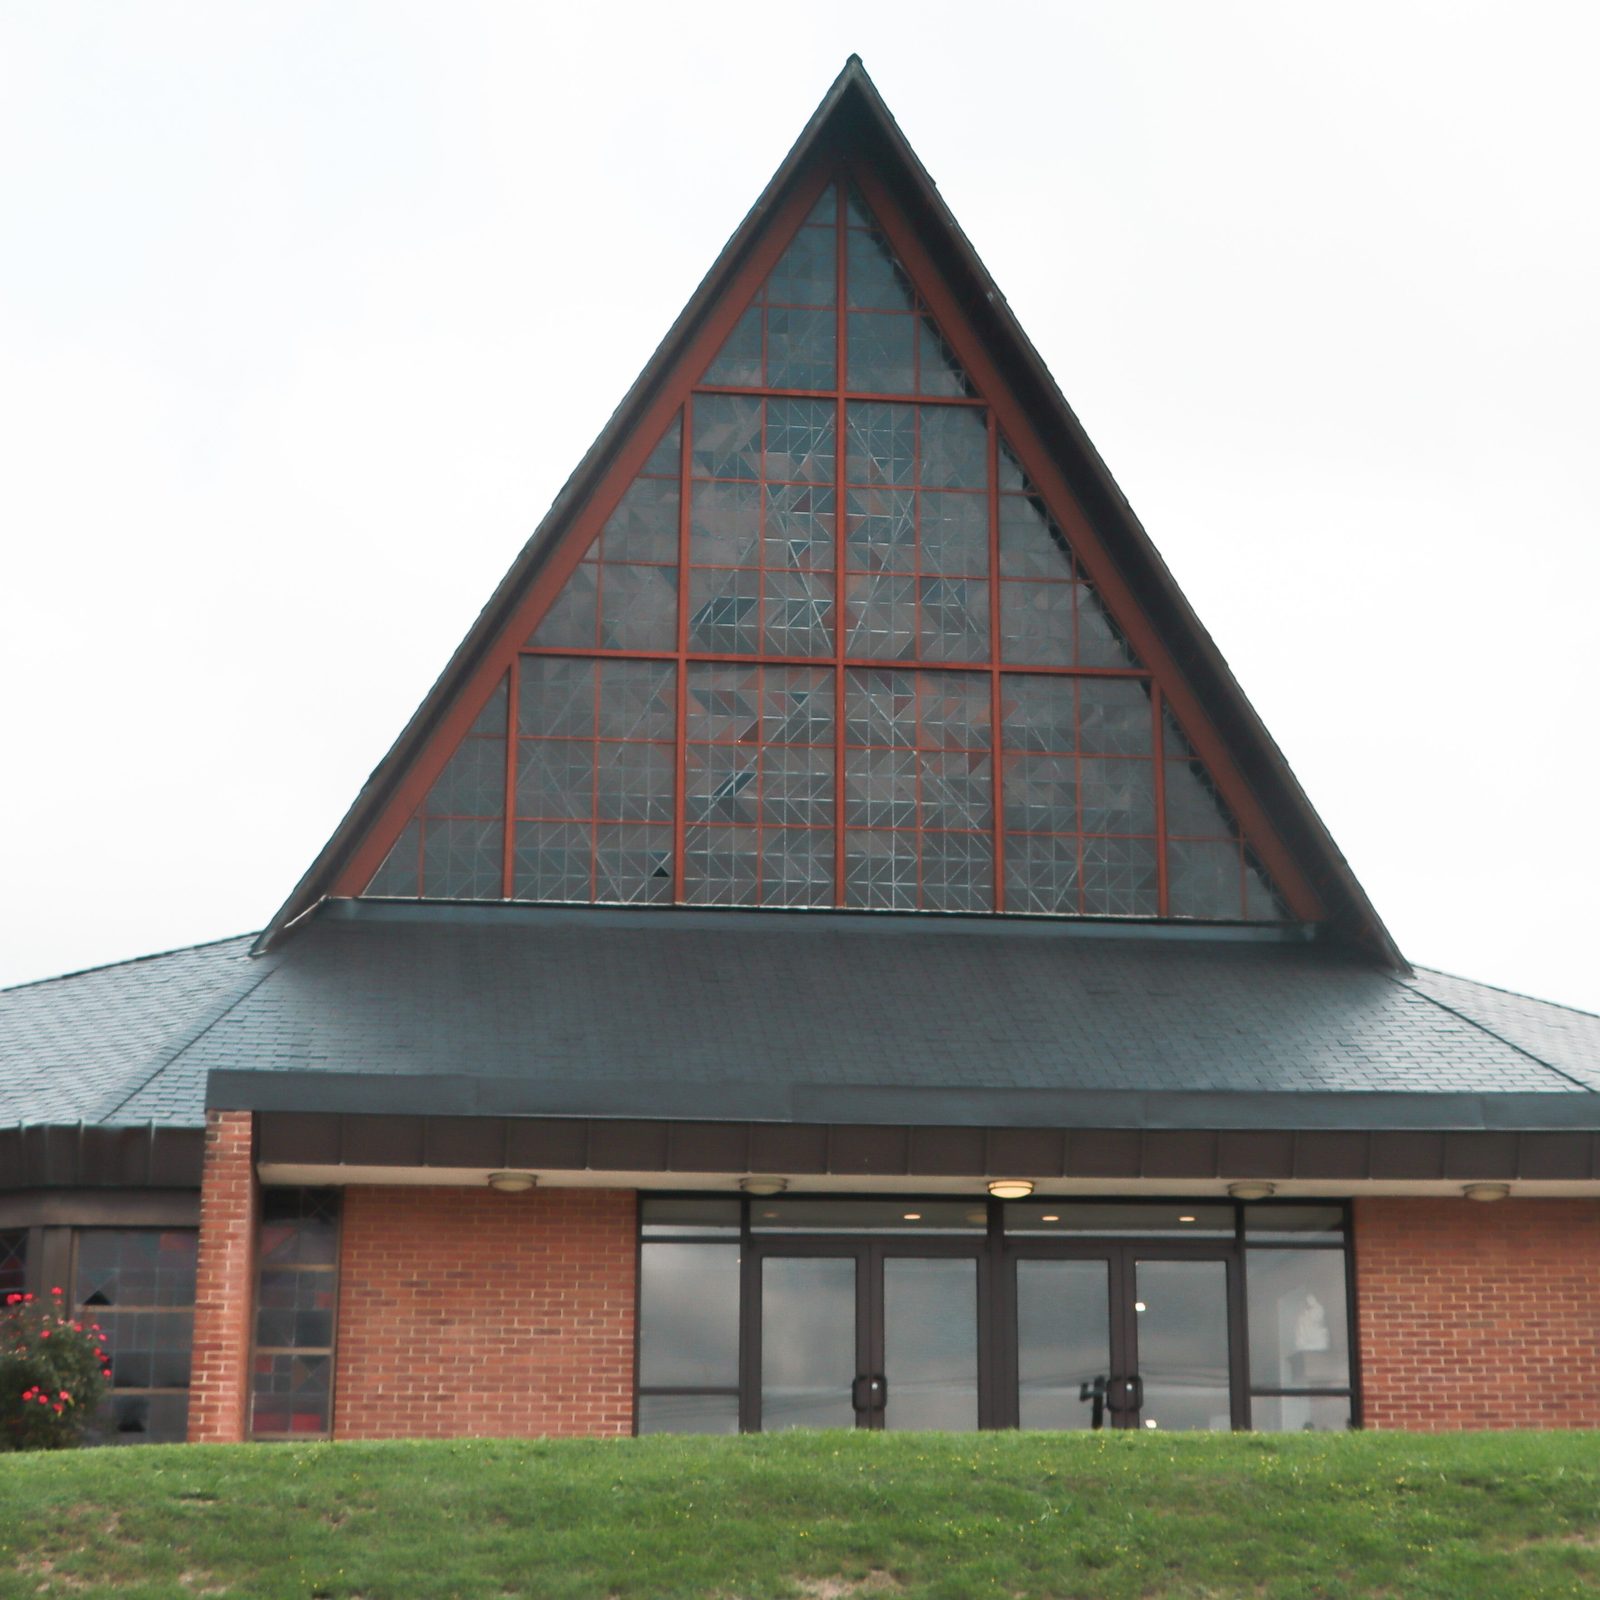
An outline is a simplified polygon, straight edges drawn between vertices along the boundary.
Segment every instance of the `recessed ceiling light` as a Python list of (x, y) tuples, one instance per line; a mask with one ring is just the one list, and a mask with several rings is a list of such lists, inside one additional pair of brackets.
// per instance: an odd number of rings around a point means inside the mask
[(1192, 1223), (1196, 1221), (1196, 1216), (1192, 1215), (1180, 1215), (1177, 1220), (1181, 1223)]
[(922, 1219), (922, 1213), (916, 1212), (907, 1212), (903, 1214), (903, 1220), (914, 1221)]
[(1138, 1312), (1144, 1312), (1146, 1309), (1146, 1303), (1142, 1301), (1136, 1301), (1134, 1309)]
[(1059, 1214), (1045, 1214), (1039, 1219), (1043, 1222), (1052, 1223), (1061, 1221)]
[(989, 1194), (997, 1199), (1008, 1200), (1025, 1199), (1033, 1193), (1035, 1186), (1033, 1180), (1013, 1179), (997, 1179), (989, 1182), (987, 1186)]
[(1231, 1198), (1241, 1201), (1250, 1201), (1271, 1197), (1276, 1191), (1276, 1184), (1263, 1180), (1249, 1180), (1229, 1184), (1227, 1192)]
[(535, 1174), (522, 1172), (500, 1171), (489, 1174), (487, 1181), (490, 1188), (498, 1192), (512, 1193), (530, 1191), (537, 1185), (538, 1180)]
[(782, 1177), (772, 1176), (750, 1176), (740, 1180), (739, 1187), (745, 1193), (758, 1196), (771, 1196), (784, 1192), (788, 1186), (788, 1180)]
[(1510, 1185), (1502, 1182), (1479, 1182), (1465, 1185), (1462, 1191), (1465, 1198), (1475, 1201), (1488, 1202), (1503, 1200), (1510, 1195)]

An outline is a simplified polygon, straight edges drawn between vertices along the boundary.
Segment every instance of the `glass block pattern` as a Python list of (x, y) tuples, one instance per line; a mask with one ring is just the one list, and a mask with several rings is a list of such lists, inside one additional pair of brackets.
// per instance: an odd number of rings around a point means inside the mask
[(364, 892), (371, 896), (457, 900), (499, 899), (503, 891), (508, 686), (502, 679)]
[(105, 1347), (111, 1358), (112, 1391), (92, 1433), (102, 1443), (180, 1442), (186, 1437), (198, 1233), (193, 1229), (87, 1229), (77, 1232), (74, 1243), (73, 1298), (77, 1320), (106, 1335)]
[(1168, 710), (1164, 715), (1162, 737), (1169, 907), (1172, 916), (1225, 920), (1270, 921), (1285, 919), (1289, 915), (1229, 809)]
[(975, 392), (928, 314), (914, 286), (858, 194), (852, 191), (848, 197), (845, 240), (846, 326), (846, 391), (855, 394), (919, 395), (971, 399)]
[(338, 1280), (339, 1193), (336, 1189), (268, 1188), (262, 1192), (249, 1425), (251, 1438), (327, 1437), (331, 1431), (332, 1379)]
[(686, 703), (684, 898), (694, 904), (826, 906), (834, 903), (835, 736), (834, 673), (830, 668), (697, 662), (688, 668)]
[(991, 695), (987, 674), (851, 669), (845, 683), (845, 786), (844, 790), (845, 904), (866, 909), (986, 911), (994, 907)]
[(831, 184), (805, 221), (704, 375), (704, 386), (831, 392), (836, 382), (837, 292), (837, 199)]
[(1147, 683), (1138, 679), (1007, 674), (1001, 676), (1006, 902), (1014, 910), (1077, 914), (1151, 916), (1159, 914), (1153, 710)]
[(701, 394), (693, 401), (687, 638), (690, 651), (731, 655), (815, 657), (833, 654), (836, 487), (835, 407), (829, 401)]
[(513, 897), (541, 901), (620, 902), (669, 901), (673, 893), (673, 831), (676, 785), (676, 669), (669, 661), (524, 655), (519, 664), (513, 859)]
[(1082, 573), (1064, 535), (1025, 476), (1004, 438), (1000, 439), (998, 509), (1000, 653), (1006, 663), (1045, 666), (1139, 669), (1139, 662)]
[(819, 196), (703, 376), (517, 653), (517, 661), (365, 891), (403, 897), (902, 910), (1275, 921), (1289, 915), (1200, 761), (1172, 722), (1150, 673), (1103, 605), (1056, 518), (935, 324), (926, 300), (859, 192), (846, 182)]
[(670, 650), (677, 644), (681, 421), (675, 419), (528, 640), (533, 647)]
[(986, 663), (989, 652), (989, 517), (987, 424), (977, 408), (924, 406), (874, 401), (852, 401), (847, 406), (845, 578), (846, 653), (848, 657), (964, 663)]

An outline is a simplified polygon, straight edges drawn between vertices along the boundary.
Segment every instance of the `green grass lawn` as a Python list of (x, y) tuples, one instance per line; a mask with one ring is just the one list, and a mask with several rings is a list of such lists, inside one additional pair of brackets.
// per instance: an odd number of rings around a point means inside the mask
[(759, 1438), (168, 1447), (0, 1457), (0, 1596), (322, 1596), (332, 1600), (532, 1596), (557, 1600), (802, 1597), (1130, 1597), (1495, 1597), (1600, 1595), (1600, 1435), (1590, 1433), (1411, 1436), (890, 1435), (832, 1433)]

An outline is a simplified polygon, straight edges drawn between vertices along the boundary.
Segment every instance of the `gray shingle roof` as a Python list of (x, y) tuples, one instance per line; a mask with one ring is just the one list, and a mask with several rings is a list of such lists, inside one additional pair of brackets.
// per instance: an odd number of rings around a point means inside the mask
[[(249, 959), (250, 934), (0, 990), (0, 1125), (94, 1123), (129, 1124), (151, 1120), (148, 1112), (129, 1113), (124, 1107), (151, 1080), (163, 1077), (186, 1046), (249, 985), (260, 980), (271, 969)], [(200, 1121), (200, 1098), (192, 1090), (156, 1121), (186, 1123)]]
[(210, 1070), (466, 1077), (521, 1081), (574, 1113), (719, 1117), (732, 1103), (798, 1107), (822, 1091), (1036, 1090), (1581, 1094), (1600, 1089), (1600, 1018), (1433, 972), (1402, 980), (1347, 950), (1322, 945), (1110, 933), (1065, 924), (813, 914), (333, 905), (270, 957), (246, 960), (244, 938), (0, 992), (0, 1122), (199, 1123)]

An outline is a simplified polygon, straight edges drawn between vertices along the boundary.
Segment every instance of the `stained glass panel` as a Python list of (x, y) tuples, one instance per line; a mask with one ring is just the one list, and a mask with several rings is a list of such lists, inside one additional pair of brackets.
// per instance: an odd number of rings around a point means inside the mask
[(872, 909), (988, 910), (993, 908), (992, 769), (989, 684), (986, 675), (853, 669), (847, 673), (845, 691), (845, 904)]
[(331, 1189), (270, 1187), (262, 1191), (249, 1421), (251, 1437), (326, 1436), (332, 1429), (332, 1368), (336, 1328), (339, 1192)]
[(675, 670), (670, 663), (622, 659), (524, 656), (519, 665), (516, 806), (513, 861), (513, 898), (538, 900), (639, 901), (672, 898), (672, 824), (675, 814)]
[(1101, 601), (1057, 521), (931, 318), (929, 307), (859, 193), (828, 188), (798, 227), (696, 388), (523, 644), (514, 684), (502, 682), (375, 874), (367, 893), (406, 897), (875, 908), (1277, 920), (1288, 914), (1214, 783), (1169, 716), (1157, 750), (1152, 679)]
[(892, 660), (979, 662), (987, 658), (989, 631), (987, 433), (983, 416), (971, 409), (863, 401), (847, 407), (845, 581), (848, 655)]
[(685, 899), (698, 904), (828, 905), (833, 902), (834, 740), (834, 672), (811, 667), (697, 664), (689, 669), (686, 697), (685, 795)]
[(75, 1235), (73, 1301), (79, 1321), (104, 1337), (104, 1347), (111, 1358), (112, 1390), (91, 1434), (97, 1441), (112, 1443), (180, 1442), (186, 1434), (198, 1234), (195, 1229), (85, 1229)]
[(707, 387), (738, 387), (798, 390), (831, 390), (835, 383), (837, 241), (835, 192), (831, 185), (799, 229), (701, 380)]
[(688, 638), (690, 649), (722, 654), (831, 655), (834, 602), (834, 408), (825, 402), (703, 394), (695, 399), (693, 423)]

